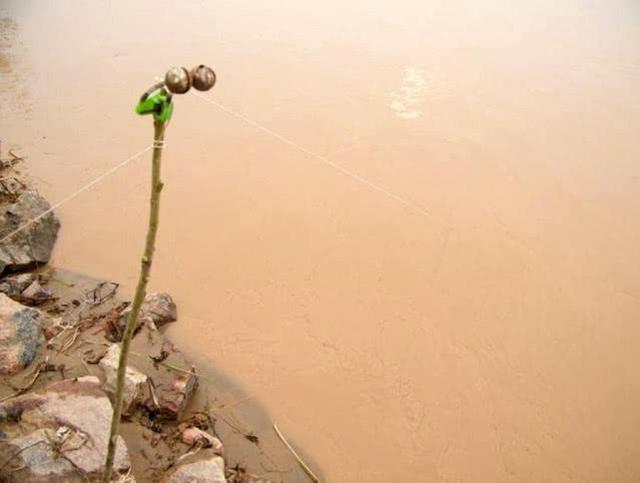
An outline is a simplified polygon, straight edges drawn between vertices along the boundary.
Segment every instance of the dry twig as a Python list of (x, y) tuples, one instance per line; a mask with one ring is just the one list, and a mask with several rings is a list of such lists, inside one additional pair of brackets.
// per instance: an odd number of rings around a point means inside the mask
[(3, 402), (14, 397), (16, 397), (26, 392), (33, 386), (43, 370), (48, 366), (48, 356), (43, 362), (39, 363), (37, 367), (33, 377), (29, 383), (25, 386), (17, 389), (17, 391), (13, 394), (6, 396), (0, 400), (0, 402)]
[(80, 331), (80, 325), (77, 325), (73, 335), (70, 339), (67, 340), (64, 345), (64, 346), (58, 351), (66, 354), (67, 352), (73, 345), (76, 341), (79, 335)]
[(288, 442), (284, 437), (280, 431), (275, 423), (273, 425), (274, 430), (279, 438), (291, 453), (300, 465), (305, 472), (314, 483), (318, 483), (319, 481), (318, 477), (313, 473), (309, 466), (305, 463)]
[(42, 443), (48, 443), (46, 440), (42, 439), (21, 448), (13, 453), (0, 467), (0, 472), (12, 461), (23, 452), (30, 448)]

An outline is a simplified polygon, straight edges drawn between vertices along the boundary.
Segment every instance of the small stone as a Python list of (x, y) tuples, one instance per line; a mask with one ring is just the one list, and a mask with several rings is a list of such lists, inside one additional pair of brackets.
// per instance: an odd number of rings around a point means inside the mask
[(35, 279), (21, 294), (21, 298), (23, 302), (33, 305), (37, 305), (42, 303), (52, 298), (52, 292), (48, 288), (44, 287)]
[(86, 383), (90, 383), (99, 385), (100, 381), (98, 377), (97, 376), (89, 375), (85, 375), (87, 376), (83, 376), (76, 378), (77, 382)]
[(166, 293), (154, 293), (146, 296), (141, 308), (141, 312), (146, 316), (151, 318), (157, 327), (160, 327), (166, 324), (177, 320), (177, 308), (171, 296)]
[(166, 475), (163, 481), (165, 483), (226, 483), (224, 459), (211, 450), (205, 450), (192, 457), (188, 458), (186, 462), (179, 464), (176, 468)]
[(8, 375), (13, 374), (26, 367), (33, 361), (40, 346), (45, 340), (41, 327), (48, 317), (39, 311), (28, 307), (14, 301), (4, 294), (0, 294), (0, 374)]
[[(129, 365), (126, 370), (125, 381), (123, 395), (123, 413), (128, 414), (135, 406), (139, 402), (144, 398), (148, 380), (147, 376)], [(112, 344), (108, 349), (104, 357), (100, 360), (99, 365), (103, 369), (105, 377), (105, 386), (107, 391), (112, 395), (115, 390), (117, 376), (117, 372), (121, 348), (118, 344)]]
[(9, 177), (3, 177), (2, 181), (0, 184), (0, 196), (10, 199), (15, 199), (19, 194), (25, 190), (26, 186), (16, 177), (11, 176)]
[(4, 277), (0, 283), (0, 292), (4, 293), (14, 299), (20, 296), (23, 291), (37, 279), (34, 273), (24, 273), (21, 274)]
[(223, 452), (223, 447), (222, 442), (217, 438), (202, 430), (196, 427), (189, 427), (182, 432), (182, 441), (186, 444), (192, 446), (198, 443), (202, 444), (206, 448), (210, 447), (217, 452)]
[[(136, 334), (145, 323), (150, 324), (157, 328), (177, 320), (177, 310), (176, 305), (170, 295), (166, 293), (154, 293), (146, 296), (144, 301), (141, 307), (135, 332)], [(127, 319), (131, 310), (131, 305), (121, 312), (117, 323), (119, 330), (119, 334), (123, 334), (125, 329)]]
[(42, 330), (45, 337), (48, 342), (54, 337), (64, 330), (64, 326), (62, 324), (62, 317), (48, 317), (42, 324)]

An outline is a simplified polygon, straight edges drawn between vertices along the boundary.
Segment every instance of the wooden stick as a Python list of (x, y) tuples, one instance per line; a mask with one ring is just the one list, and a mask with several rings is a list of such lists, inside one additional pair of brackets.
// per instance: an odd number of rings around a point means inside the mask
[(312, 471), (309, 467), (301, 458), (287, 441), (282, 434), (274, 422), (273, 428), (279, 438), (295, 458), (305, 472), (314, 483), (318, 483), (319, 479)]
[(164, 122), (154, 120), (154, 143), (152, 161), (152, 182), (150, 200), (150, 212), (144, 253), (141, 262), (141, 268), (131, 311), (128, 316), (122, 341), (117, 374), (116, 387), (114, 395), (114, 408), (102, 483), (107, 483), (111, 481), (112, 470), (115, 454), (120, 420), (122, 412), (125, 377), (130, 346), (134, 331), (137, 325), (140, 309), (145, 297), (153, 257), (155, 249), (155, 242), (159, 220), (160, 196), (163, 184), (160, 177), (161, 167), (162, 141), (164, 140), (165, 126)]

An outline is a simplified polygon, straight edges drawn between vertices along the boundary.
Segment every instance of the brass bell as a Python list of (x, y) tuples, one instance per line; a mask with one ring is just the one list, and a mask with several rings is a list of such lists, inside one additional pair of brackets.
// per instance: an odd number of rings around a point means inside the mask
[(191, 81), (189, 73), (185, 67), (173, 67), (167, 71), (164, 82), (170, 92), (177, 94), (184, 94), (191, 88)]
[(214, 71), (209, 67), (204, 65), (200, 65), (193, 68), (190, 74), (192, 83), (194, 88), (201, 91), (206, 91), (210, 89), (215, 85), (216, 81), (216, 75)]

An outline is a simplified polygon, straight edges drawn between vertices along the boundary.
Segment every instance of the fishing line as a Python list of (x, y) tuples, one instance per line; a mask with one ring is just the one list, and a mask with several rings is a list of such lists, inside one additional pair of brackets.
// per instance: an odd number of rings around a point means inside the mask
[(433, 220), (434, 216), (422, 207), (407, 199), (391, 191), (334, 162), (325, 156), (319, 154), (308, 149), (294, 141), (249, 118), (242, 114), (231, 109), (204, 95), (194, 92), (194, 95), (215, 106), (224, 112), (260, 130), (274, 138), (300, 151), (308, 156), (312, 157), (331, 167), (341, 173), (387, 196), (404, 205)]
[(0, 241), (1, 244), (20, 232), (24, 230), (69, 201), (86, 191), (131, 162), (149, 150), (153, 147), (162, 148), (164, 145), (157, 145), (153, 144), (136, 153), (120, 163), (114, 166), (107, 171), (51, 206), (51, 207), (23, 224), (5, 236)]
[[(377, 191), (394, 200), (433, 220), (433, 215), (427, 210), (406, 198), (397, 194), (338, 164), (327, 157), (310, 150), (296, 142), (278, 133), (258, 122), (204, 95), (194, 92), (196, 96), (213, 105), (224, 112), (265, 133), (279, 141), (296, 149), (306, 155), (316, 159), (344, 175), (349, 177), (363, 184), (373, 190)], [(153, 148), (162, 149), (165, 145), (164, 141), (158, 141), (131, 156), (59, 201), (49, 208), (0, 239), (0, 245), (35, 223), (55, 210), (102, 181), (146, 152)]]

